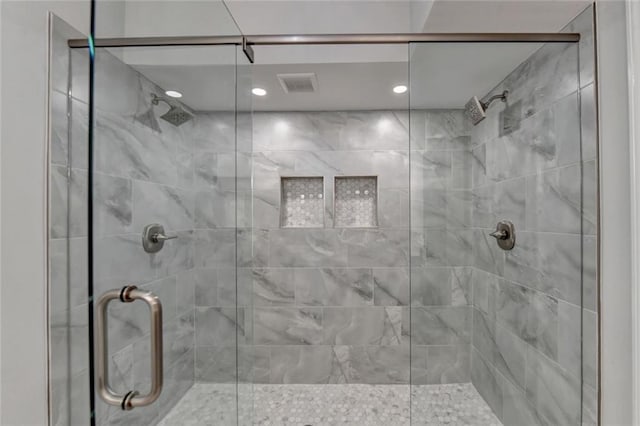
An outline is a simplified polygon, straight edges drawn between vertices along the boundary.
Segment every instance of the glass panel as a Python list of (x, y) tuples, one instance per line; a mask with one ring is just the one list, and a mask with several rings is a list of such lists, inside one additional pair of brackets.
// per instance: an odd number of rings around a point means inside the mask
[[(250, 130), (237, 130), (249, 121), (251, 109), (247, 101), (249, 89), (245, 64), (243, 79), (238, 78), (236, 45), (205, 47), (97, 49), (95, 54), (92, 198), (93, 204), (93, 283), (94, 301), (110, 290), (133, 285), (158, 297), (162, 305), (163, 364), (164, 384), (158, 400), (147, 406), (124, 412), (120, 407), (105, 404), (96, 392), (96, 424), (179, 424), (186, 413), (197, 413), (205, 423), (218, 424), (235, 423), (238, 415), (238, 345), (246, 339), (244, 308), (238, 308), (236, 265), (243, 236), (252, 233), (237, 233), (238, 223), (246, 223), (246, 205), (242, 202), (250, 184), (247, 154), (251, 147)], [(134, 389), (144, 396), (151, 388), (150, 312), (144, 302), (123, 303), (117, 299), (108, 304), (107, 318), (109, 383), (113, 392), (121, 396)], [(143, 247), (143, 230), (150, 224), (161, 224), (165, 229), (151, 232), (148, 238), (156, 243), (163, 234), (169, 237), (159, 251), (147, 252)], [(236, 107), (242, 102), (242, 121)], [(235, 90), (247, 92), (238, 97)]]
[[(581, 317), (582, 295), (581, 261), (582, 207), (582, 173), (577, 44), (557, 44), (433, 43), (411, 45), (410, 59), (411, 127), (411, 213), (412, 248), (411, 264), (412, 420), (413, 424), (438, 423), (465, 424), (581, 424)], [(497, 240), (508, 235), (492, 234), (500, 221), (510, 221), (515, 228), (515, 246), (511, 251), (500, 248)]]
[[(394, 93), (393, 87), (408, 84), (407, 46), (327, 46), (284, 47), (256, 47), (257, 64), (253, 66), (254, 87), (263, 89), (267, 94), (254, 97), (253, 146), (253, 246), (246, 273), (253, 285), (254, 413), (256, 424), (267, 419), (274, 425), (299, 424), (407, 425), (409, 421), (409, 274), (409, 149), (408, 93)], [(324, 182), (324, 221), (319, 228), (281, 228), (281, 202), (288, 194), (281, 194), (282, 178), (298, 178), (306, 184), (312, 178)], [(371, 198), (362, 198), (362, 203), (370, 209), (362, 221), (348, 217), (341, 223), (334, 214), (336, 201), (347, 201), (347, 209), (353, 209), (352, 199), (336, 194), (336, 185), (353, 183), (352, 177), (359, 181), (352, 191), (376, 191), (377, 212), (376, 227), (372, 227)], [(359, 187), (361, 180), (370, 187)]]

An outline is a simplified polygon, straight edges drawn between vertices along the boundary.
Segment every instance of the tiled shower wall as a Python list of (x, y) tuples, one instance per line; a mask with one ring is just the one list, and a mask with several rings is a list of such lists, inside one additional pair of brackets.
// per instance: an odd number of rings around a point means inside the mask
[[(580, 44), (546, 44), (509, 75), (491, 94), (510, 90), (508, 104), (498, 103), (490, 109), (488, 118), (472, 129), (473, 175), (473, 206), (471, 219), (474, 233), (472, 382), (504, 424), (595, 424), (596, 354), (596, 159), (591, 11), (587, 10), (571, 25), (570, 32), (583, 32)], [(501, 251), (489, 234), (502, 219), (513, 221), (516, 231), (516, 247), (511, 251)], [(581, 418), (581, 376), (584, 380), (584, 418)], [(583, 124), (581, 145), (580, 120), (581, 114)]]
[[(254, 314), (253, 340), (256, 359), (256, 383), (409, 383), (409, 351), (406, 326), (408, 295), (409, 235), (408, 115), (389, 112), (310, 112), (306, 113), (254, 113), (254, 226), (259, 229), (259, 241), (255, 242), (252, 269), (243, 271), (252, 275)], [(333, 227), (334, 176), (377, 176), (379, 196), (379, 227), (355, 229)], [(324, 176), (324, 224), (322, 228), (280, 229), (280, 176)]]
[(470, 382), (471, 303), (472, 279), (471, 259), (473, 244), (470, 226), (471, 214), (471, 175), (470, 126), (462, 110), (441, 110), (415, 111), (411, 112), (411, 283), (411, 304), (412, 384), (432, 384)]
[[(162, 94), (163, 90), (107, 51), (99, 50), (96, 55), (95, 99), (94, 264), (94, 294), (99, 295), (110, 289), (133, 283), (160, 296), (163, 305), (164, 351), (164, 387), (158, 404), (128, 412), (97, 402), (97, 424), (128, 422), (150, 424), (164, 416), (194, 382), (195, 360), (195, 287), (208, 267), (215, 265), (232, 272), (235, 267), (236, 243), (235, 219), (236, 163), (235, 117), (234, 113), (198, 114), (191, 122), (175, 127), (159, 119), (160, 107), (151, 105), (151, 93)], [(86, 424), (88, 413), (86, 269), (87, 229), (87, 57), (85, 51), (72, 50), (71, 62), (63, 33), (54, 46), (54, 58), (68, 58), (54, 63), (54, 91), (52, 96), (51, 197), (51, 255), (53, 410), (53, 424)], [(132, 389), (144, 392), (148, 389), (150, 373), (148, 340), (149, 328), (148, 309), (140, 302), (121, 304), (113, 302), (109, 310), (110, 381), (114, 391), (123, 394)], [(145, 224), (162, 223), (168, 233), (177, 233), (178, 239), (167, 241), (160, 253), (148, 254), (142, 250), (141, 234)], [(219, 79), (235, 80), (235, 48), (226, 49), (231, 67), (219, 66)], [(235, 280), (231, 280), (227, 304), (234, 309), (229, 315), (235, 324)], [(228, 99), (234, 99), (235, 84), (230, 84)]]
[[(243, 353), (254, 352), (253, 381), (263, 383), (409, 383), (409, 149), (408, 114), (384, 111), (364, 112), (255, 113), (253, 119), (254, 225), (253, 250), (250, 267), (240, 269), (239, 288), (250, 285), (253, 293), (253, 327), (246, 321), (249, 348), (245, 346)], [(431, 195), (425, 192), (413, 206), (417, 228), (413, 251), (416, 259), (414, 294), (419, 327), (414, 328), (416, 383), (444, 383), (468, 381), (470, 377), (469, 349), (470, 345), (469, 269), (460, 257), (454, 259), (457, 248), (452, 247), (452, 259), (444, 265), (424, 245), (425, 227), (442, 225), (441, 231), (447, 232), (443, 210), (435, 220), (427, 211), (446, 207), (446, 189), (450, 187), (450, 204), (454, 210), (459, 197), (469, 199), (470, 174), (463, 169), (470, 164), (470, 154), (461, 159), (458, 146), (453, 153), (445, 138), (467, 147), (469, 136), (461, 111), (436, 111), (412, 116), (415, 125), (431, 132), (430, 147), (421, 142), (415, 149), (414, 169), (424, 177), (419, 191), (432, 191), (440, 200), (428, 205)], [(378, 194), (378, 227), (356, 229), (335, 227), (333, 222), (334, 176), (377, 176)], [(324, 226), (320, 228), (284, 229), (280, 227), (280, 186), (282, 176), (324, 177)], [(234, 360), (222, 357), (208, 359), (197, 372), (197, 379), (217, 381), (235, 379), (226, 372)], [(453, 215), (448, 234), (456, 241), (459, 216)], [(216, 331), (224, 335), (233, 328), (229, 325)], [(209, 352), (222, 354), (223, 348), (210, 347)]]

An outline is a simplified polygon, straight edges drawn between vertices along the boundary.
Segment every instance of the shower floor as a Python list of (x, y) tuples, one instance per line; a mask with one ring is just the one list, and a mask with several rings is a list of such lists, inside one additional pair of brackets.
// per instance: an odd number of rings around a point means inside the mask
[(297, 425), (328, 426), (345, 424), (362, 426), (457, 425), (490, 426), (501, 424), (472, 384), (422, 385), (412, 387), (412, 414), (410, 422), (409, 385), (328, 384), (316, 385), (240, 385), (237, 391), (235, 385), (197, 383), (193, 386), (160, 423), (160, 426), (193, 425), (236, 425), (236, 390), (239, 394), (240, 425), (281, 426)]

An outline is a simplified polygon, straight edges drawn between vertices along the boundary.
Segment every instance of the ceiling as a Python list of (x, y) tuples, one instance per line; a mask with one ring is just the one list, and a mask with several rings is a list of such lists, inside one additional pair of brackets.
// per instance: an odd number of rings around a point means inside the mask
[[(433, 43), (413, 47), (411, 51), (404, 45), (312, 46), (260, 46), (255, 48), (256, 63), (252, 68), (253, 85), (268, 90), (265, 97), (254, 97), (254, 110), (345, 110), (406, 109), (409, 105), (409, 95), (395, 95), (391, 89), (395, 84), (410, 85), (412, 108), (460, 108), (473, 95), (482, 96), (492, 89), (518, 65), (540, 46), (535, 44), (455, 44)], [(551, 1), (543, 2), (521, 1), (331, 1), (303, 0), (293, 1), (227, 0), (226, 5), (244, 34), (385, 33), (416, 31), (425, 32), (558, 32), (589, 3), (581, 1)], [(205, 56), (202, 50), (184, 48), (177, 54), (157, 54), (157, 49), (126, 52), (124, 59), (161, 87), (182, 91), (184, 103), (196, 110), (230, 110), (233, 106), (234, 52), (226, 47), (226, 53), (211, 47)], [(315, 93), (285, 94), (276, 77), (277, 73), (313, 72), (317, 75), (318, 87)], [(409, 67), (412, 78), (409, 83)]]

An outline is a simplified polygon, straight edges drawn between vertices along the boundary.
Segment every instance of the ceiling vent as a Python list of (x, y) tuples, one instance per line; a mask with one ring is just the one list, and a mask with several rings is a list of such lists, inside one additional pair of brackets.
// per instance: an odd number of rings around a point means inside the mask
[(292, 73), (290, 74), (277, 74), (277, 77), (283, 89), (287, 93), (311, 93), (316, 91), (318, 87), (316, 73)]

